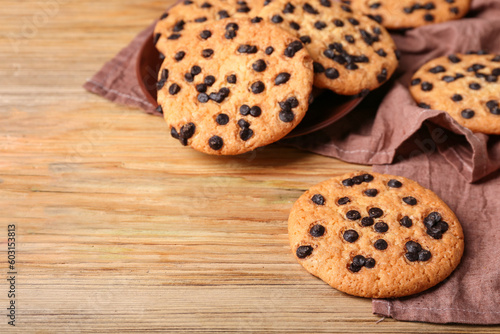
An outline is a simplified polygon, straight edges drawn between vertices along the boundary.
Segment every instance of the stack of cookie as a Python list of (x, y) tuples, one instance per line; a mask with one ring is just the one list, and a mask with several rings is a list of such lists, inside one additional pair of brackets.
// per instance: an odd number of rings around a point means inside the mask
[(173, 137), (201, 152), (219, 155), (231, 155), (244, 153), (274, 142), (282, 138), (298, 125), (308, 110), (313, 86), (329, 89), (338, 94), (348, 95), (365, 94), (387, 81), (396, 69), (398, 55), (394, 42), (384, 27), (375, 21), (353, 10), (347, 5), (328, 0), (260, 0), (249, 2), (238, 0), (186, 0), (179, 3), (162, 16), (155, 29), (154, 43), (164, 59), (158, 78), (158, 111), (163, 113)]

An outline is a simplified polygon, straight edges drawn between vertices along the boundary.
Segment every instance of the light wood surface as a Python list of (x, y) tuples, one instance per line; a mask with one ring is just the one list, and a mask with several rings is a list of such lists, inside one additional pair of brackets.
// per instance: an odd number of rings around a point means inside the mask
[(304, 190), (318, 182), (347, 171), (371, 167), (350, 165), (337, 160), (278, 146), (268, 147), (240, 157), (210, 157), (182, 147), (169, 136), (161, 119), (146, 115), (137, 110), (115, 105), (83, 90), (80, 85), (166, 8), (168, 1), (122, 0), (1, 0), (0, 7), (0, 269), (3, 278), (7, 273), (7, 224), (17, 224), (16, 328), (8, 327), (6, 316), (8, 284), (4, 278), (0, 283), (0, 333), (116, 332), (178, 332), (353, 333), (490, 333), (499, 332), (499, 327), (446, 325), (400, 322), (389, 319), (376, 323), (381, 318), (371, 314), (371, 301), (344, 295), (308, 274), (294, 259), (288, 247), (286, 221), (292, 204)]

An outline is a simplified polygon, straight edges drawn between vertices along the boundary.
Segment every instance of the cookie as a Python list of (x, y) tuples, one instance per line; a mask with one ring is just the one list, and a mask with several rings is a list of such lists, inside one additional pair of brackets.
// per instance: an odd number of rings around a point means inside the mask
[(182, 35), (184, 30), (191, 25), (199, 26), (208, 22), (233, 17), (254, 17), (254, 14), (259, 11), (262, 6), (257, 4), (259, 2), (239, 0), (184, 0), (175, 5), (162, 15), (156, 25), (154, 35), (154, 41), (157, 48), (164, 56), (169, 56), (170, 52), (168, 48), (168, 40), (179, 39)]
[(423, 65), (414, 75), (410, 84), (410, 92), (420, 107), (446, 111), (459, 123), (475, 132), (490, 134), (500, 134), (500, 55), (486, 54), (479, 52), (479, 54), (457, 54), (434, 59)]
[(467, 14), (470, 6), (470, 0), (378, 0), (352, 0), (342, 2), (351, 4), (352, 9), (363, 13), (384, 26), (389, 29), (402, 29), (413, 28), (425, 25), (453, 20), (461, 18)]
[(402, 177), (373, 173), (358, 172), (330, 179), (313, 187), (304, 193), (293, 206), (289, 219), (288, 228), (291, 248), (300, 264), (309, 272), (339, 290), (352, 295), (373, 298), (388, 298), (405, 296), (423, 291), (444, 280), (459, 264), (464, 248), (464, 239), (461, 226), (455, 215), (445, 203), (433, 192), (420, 186), (417, 182)]
[(314, 61), (315, 78), (314, 83), (316, 87), (329, 89), (338, 94), (347, 95), (364, 94), (378, 87), (389, 79), (398, 65), (396, 47), (390, 35), (381, 25), (360, 14), (353, 13), (350, 7), (330, 0), (265, 0), (265, 5), (258, 15), (298, 37), (305, 45)]
[(263, 20), (247, 19), (225, 19), (203, 24), (192, 29), (185, 29), (182, 38), (170, 42), (168, 47), (173, 51), (174, 56), (165, 58), (160, 70), (158, 86), (158, 101), (173, 137), (179, 139), (183, 145), (189, 145), (199, 151), (216, 155), (232, 155), (244, 153), (279, 140), (291, 131), (302, 119), (308, 108), (314, 75), (312, 61), (300, 40)]

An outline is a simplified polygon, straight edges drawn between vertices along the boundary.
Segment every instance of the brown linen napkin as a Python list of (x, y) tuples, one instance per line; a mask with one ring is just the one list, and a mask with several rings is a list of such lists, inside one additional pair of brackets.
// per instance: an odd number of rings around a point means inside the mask
[[(298, 138), (280, 141), (281, 143), (351, 162), (377, 165), (393, 163), (396, 165), (375, 167), (377, 171), (407, 176), (416, 180), (438, 193), (457, 214), (464, 227), (466, 246), (463, 262), (447, 281), (434, 288), (417, 296), (396, 300), (374, 300), (373, 309), (375, 313), (403, 320), (489, 324), (499, 323), (500, 255), (495, 243), (499, 236), (499, 229), (494, 219), (499, 216), (498, 199), (495, 193), (500, 185), (500, 173), (492, 173), (500, 167), (500, 136), (488, 136), (474, 133), (462, 127), (444, 112), (418, 108), (412, 99), (407, 88), (410, 78), (416, 69), (430, 59), (451, 53), (482, 49), (500, 53), (500, 0), (474, 0), (471, 12), (466, 19), (427, 26), (392, 35), (403, 54), (397, 75), (391, 82), (369, 95), (362, 105), (342, 120), (316, 133)], [(158, 114), (140, 90), (135, 71), (135, 65), (140, 47), (153, 31), (154, 24), (142, 32), (126, 47), (83, 85), (86, 89), (117, 103), (138, 107), (151, 114)], [(481, 179), (480, 183), (473, 185), (468, 183)]]

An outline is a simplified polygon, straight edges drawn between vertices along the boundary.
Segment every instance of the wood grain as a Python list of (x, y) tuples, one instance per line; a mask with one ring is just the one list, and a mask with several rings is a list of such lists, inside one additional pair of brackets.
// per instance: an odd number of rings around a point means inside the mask
[[(167, 7), (168, 1), (115, 0), (101, 1), (52, 0), (38, 1), (2, 0), (0, 15), (0, 213), (1, 273), (7, 272), (7, 224), (17, 224), (17, 327), (9, 327), (3, 315), (0, 321), (0, 332), (25, 333), (83, 333), (184, 332), (347, 333), (499, 333), (499, 327), (446, 325), (400, 322), (388, 319), (376, 324), (379, 317), (372, 315), (370, 300), (351, 297), (332, 289), (306, 272), (295, 261), (288, 247), (286, 221), (291, 205), (305, 189), (320, 181), (345, 172), (370, 167), (350, 165), (337, 160), (274, 145), (239, 157), (210, 157), (182, 147), (167, 135), (166, 127), (161, 119), (146, 115), (137, 110), (115, 105), (84, 91), (80, 85)], [(0, 307), (7, 308), (7, 281), (0, 282)]]

